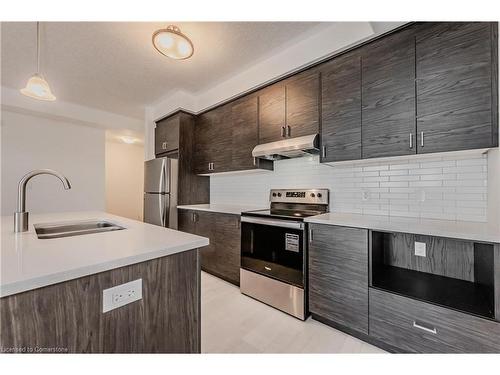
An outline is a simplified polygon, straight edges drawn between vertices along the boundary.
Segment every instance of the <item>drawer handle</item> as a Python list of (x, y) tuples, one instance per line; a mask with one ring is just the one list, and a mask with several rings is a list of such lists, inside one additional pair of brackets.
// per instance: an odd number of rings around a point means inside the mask
[(437, 334), (437, 331), (435, 327), (431, 328), (425, 327), (422, 322), (413, 321), (413, 327), (433, 334)]
[(268, 271), (271, 271), (271, 268), (266, 266), (263, 267)]

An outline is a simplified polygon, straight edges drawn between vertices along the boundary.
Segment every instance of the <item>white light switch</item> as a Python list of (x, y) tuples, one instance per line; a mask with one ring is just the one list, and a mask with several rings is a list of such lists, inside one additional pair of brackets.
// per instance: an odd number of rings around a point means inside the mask
[(415, 241), (415, 256), (427, 257), (426, 256), (426, 243), (422, 242), (419, 242)]
[(103, 290), (103, 313), (125, 305), (138, 300), (142, 299), (142, 279), (138, 279), (133, 281), (110, 288)]

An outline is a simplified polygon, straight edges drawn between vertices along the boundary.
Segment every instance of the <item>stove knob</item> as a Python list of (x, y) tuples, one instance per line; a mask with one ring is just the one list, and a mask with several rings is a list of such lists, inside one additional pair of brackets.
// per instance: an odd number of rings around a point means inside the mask
[(314, 195), (316, 194), (312, 193), (309, 195), (313, 198), (316, 196)]
[(272, 196), (275, 197), (276, 197), (276, 193), (272, 193)]
[(282, 194), (280, 193), (278, 193), (278, 197), (281, 197)]
[(320, 198), (322, 197), (322, 194), (321, 193), (317, 193), (317, 197)]

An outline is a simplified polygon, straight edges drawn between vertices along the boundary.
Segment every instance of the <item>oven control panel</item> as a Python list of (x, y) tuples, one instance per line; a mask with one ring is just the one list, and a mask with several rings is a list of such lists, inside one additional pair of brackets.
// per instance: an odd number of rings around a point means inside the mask
[(272, 189), (270, 193), (270, 202), (293, 203), (316, 204), (320, 204), (329, 205), (329, 190), (327, 189)]

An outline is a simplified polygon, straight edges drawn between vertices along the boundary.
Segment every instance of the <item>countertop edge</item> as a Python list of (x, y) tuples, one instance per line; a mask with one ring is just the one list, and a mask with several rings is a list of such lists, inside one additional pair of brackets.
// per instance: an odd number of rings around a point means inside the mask
[(121, 258), (94, 265), (89, 265), (81, 268), (77, 268), (49, 275), (41, 276), (26, 280), (5, 284), (0, 287), (0, 298), (6, 297), (25, 292), (59, 283), (64, 282), (123, 267), (167, 256), (174, 255), (179, 253), (196, 249), (205, 246), (209, 244), (209, 240), (205, 238), (201, 238), (188, 244), (180, 245), (167, 249), (158, 250), (143, 254)]
[[(476, 241), (492, 243), (500, 243), (500, 237), (493, 235), (469, 235), (458, 232), (443, 230), (439, 229), (435, 230), (426, 230), (415, 228), (411, 230), (407, 230), (402, 228), (398, 228), (389, 224), (387, 225), (382, 225), (356, 224), (334, 219), (326, 219), (314, 216), (305, 219), (305, 222), (313, 224), (318, 224), (348, 227), (372, 230), (389, 231), (403, 233), (407, 233), (440, 237), (472, 241)], [(473, 223), (477, 225), (481, 223)]]
[[(210, 212), (227, 214), (240, 215), (244, 212), (251, 211), (262, 209), (267, 209), (264, 207), (259, 208), (257, 207), (242, 207), (239, 209), (234, 209), (230, 207), (223, 207), (225, 206), (219, 207), (218, 206), (212, 207), (200, 207), (196, 205), (182, 205), (177, 207), (177, 209), (185, 210), (198, 211)], [(237, 206), (233, 207), (236, 208)]]

